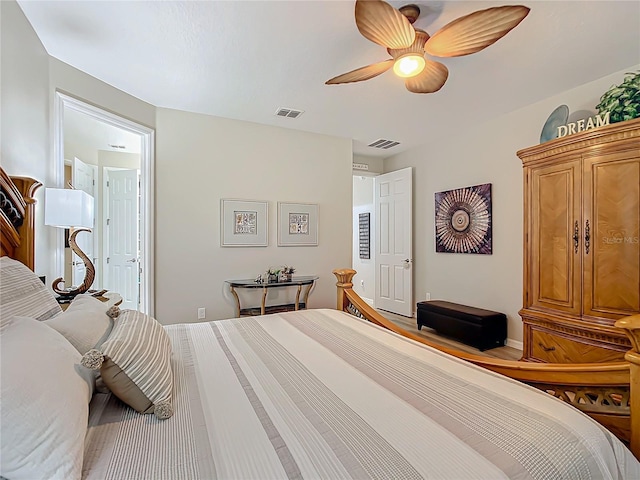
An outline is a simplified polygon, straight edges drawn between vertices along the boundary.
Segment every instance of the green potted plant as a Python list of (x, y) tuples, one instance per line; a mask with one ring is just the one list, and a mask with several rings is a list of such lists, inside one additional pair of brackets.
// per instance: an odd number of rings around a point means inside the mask
[(600, 115), (609, 112), (610, 116), (609, 123), (614, 123), (629, 120), (640, 117), (640, 72), (634, 73), (626, 73), (624, 80), (620, 85), (614, 85), (600, 97), (600, 102), (596, 107)]
[(269, 267), (268, 271), (267, 269), (268, 281), (269, 283), (276, 282), (278, 281), (280, 272), (281, 272), (281, 268), (279, 267)]

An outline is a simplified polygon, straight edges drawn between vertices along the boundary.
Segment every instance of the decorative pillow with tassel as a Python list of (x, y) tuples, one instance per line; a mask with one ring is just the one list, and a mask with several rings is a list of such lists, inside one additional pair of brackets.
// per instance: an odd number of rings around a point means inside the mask
[(123, 310), (115, 320), (114, 326), (108, 339), (97, 349), (88, 350), (82, 358), (82, 365), (93, 370), (99, 370), (104, 383), (117, 397), (140, 413), (154, 413), (160, 420), (173, 416), (172, 397), (173, 379), (171, 367), (171, 347), (169, 338), (162, 326), (153, 318), (140, 312), (131, 310)]

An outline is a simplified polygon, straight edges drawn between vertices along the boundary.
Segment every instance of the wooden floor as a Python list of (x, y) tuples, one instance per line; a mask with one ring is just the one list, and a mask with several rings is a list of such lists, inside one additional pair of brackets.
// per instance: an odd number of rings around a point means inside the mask
[(432, 329), (423, 326), (421, 330), (418, 330), (417, 323), (415, 318), (402, 316), (378, 309), (377, 311), (389, 320), (406, 330), (426, 338), (435, 343), (460, 350), (466, 352), (485, 356), (495, 358), (510, 360), (519, 360), (522, 355), (522, 351), (512, 347), (507, 346), (490, 349), (482, 352), (475, 348), (438, 334)]

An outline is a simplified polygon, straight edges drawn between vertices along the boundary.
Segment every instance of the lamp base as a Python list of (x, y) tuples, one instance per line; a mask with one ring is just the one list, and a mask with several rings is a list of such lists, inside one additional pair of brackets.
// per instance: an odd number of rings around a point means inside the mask
[(68, 296), (58, 295), (60, 296), (56, 297), (56, 301), (60, 304), (67, 304), (72, 302), (72, 300), (76, 297), (72, 296)]
[(82, 259), (85, 266), (85, 277), (81, 285), (75, 288), (69, 289), (60, 289), (58, 284), (64, 283), (64, 279), (61, 277), (57, 278), (52, 284), (52, 288), (60, 297), (73, 299), (76, 295), (84, 293), (89, 290), (95, 279), (95, 268), (88, 256), (79, 248), (76, 242), (76, 237), (79, 232), (84, 231), (91, 232), (91, 230), (86, 228), (73, 228), (69, 238), (69, 245), (72, 251), (78, 255)]

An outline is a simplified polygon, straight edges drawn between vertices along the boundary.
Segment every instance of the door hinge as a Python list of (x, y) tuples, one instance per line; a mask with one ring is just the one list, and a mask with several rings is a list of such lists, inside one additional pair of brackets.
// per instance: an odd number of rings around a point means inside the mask
[(110, 181), (109, 183), (109, 179), (108, 181), (107, 179), (106, 186), (109, 187)]
[(106, 225), (109, 226), (110, 224), (110, 219), (106, 219)]
[(107, 257), (106, 259), (106, 263), (109, 264), (110, 262), (110, 257)]
[(92, 185), (95, 186), (95, 180), (92, 180)]

